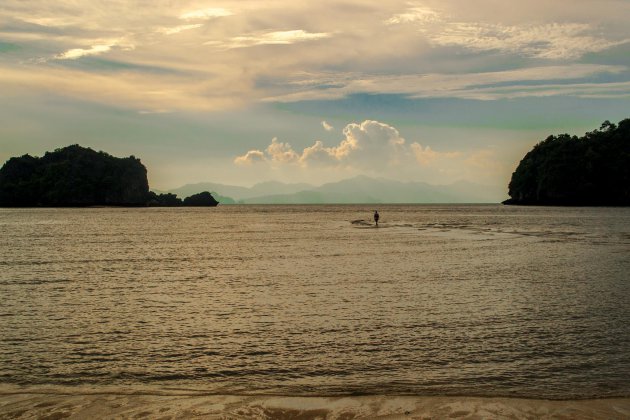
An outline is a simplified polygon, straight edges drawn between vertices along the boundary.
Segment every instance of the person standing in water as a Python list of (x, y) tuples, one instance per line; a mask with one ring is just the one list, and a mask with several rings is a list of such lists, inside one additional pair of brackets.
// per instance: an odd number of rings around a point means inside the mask
[(374, 216), (374, 220), (375, 222), (377, 228), (378, 226), (378, 222), (380, 217), (377, 210), (375, 210), (374, 214), (373, 218)]

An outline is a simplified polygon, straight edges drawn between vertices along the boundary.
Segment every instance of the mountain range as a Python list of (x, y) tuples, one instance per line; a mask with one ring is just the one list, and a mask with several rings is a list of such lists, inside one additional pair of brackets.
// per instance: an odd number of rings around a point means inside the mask
[(246, 187), (212, 183), (202, 183), (190, 184), (168, 191), (179, 196), (188, 196), (203, 191), (210, 191), (224, 198), (223, 203), (228, 204), (233, 199), (236, 203), (249, 204), (324, 204), (331, 203), (348, 204), (371, 203), (498, 203), (505, 199), (506, 193), (497, 187), (490, 187), (463, 181), (447, 185), (433, 185), (422, 182), (405, 182), (379, 178), (372, 178), (361, 175), (356, 177), (318, 186), (302, 183), (289, 184), (273, 181), (259, 183), (251, 187)]

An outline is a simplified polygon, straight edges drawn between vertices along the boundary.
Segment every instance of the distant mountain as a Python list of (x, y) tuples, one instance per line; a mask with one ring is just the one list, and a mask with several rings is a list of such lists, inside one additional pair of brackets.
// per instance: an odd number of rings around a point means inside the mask
[(317, 187), (307, 184), (286, 184), (279, 182), (266, 182), (257, 184), (250, 188), (210, 183), (203, 183), (187, 185), (169, 192), (183, 196), (190, 195), (199, 190), (209, 190), (234, 199), (239, 203), (250, 204), (299, 204), (350, 203), (497, 203), (506, 198), (504, 192), (498, 188), (493, 188), (462, 181), (448, 185), (433, 185), (422, 182), (403, 182), (379, 178), (372, 178), (365, 176), (358, 176), (353, 178), (327, 184)]
[(234, 186), (215, 183), (204, 182), (204, 183), (187, 184), (181, 187), (169, 190), (167, 192), (175, 194), (180, 197), (184, 197), (204, 191), (212, 191), (224, 196), (237, 199), (248, 193), (250, 189), (246, 187)]
[(230, 197), (224, 196), (221, 195), (213, 191), (211, 194), (219, 203), (224, 205), (227, 204), (236, 204), (236, 201)]
[(269, 181), (256, 184), (251, 188), (245, 187), (221, 184), (217, 183), (204, 183), (188, 184), (178, 188), (167, 191), (181, 196), (189, 196), (204, 191), (212, 191), (217, 193), (225, 198), (231, 198), (235, 200), (247, 199), (256, 197), (277, 194), (290, 194), (309, 189), (314, 188), (312, 185), (304, 183), (287, 184), (274, 181)]
[(436, 186), (421, 182), (403, 182), (379, 178), (375, 179), (365, 176), (356, 177), (290, 194), (275, 194), (240, 200), (244, 204), (286, 204), (291, 203), (300, 204), (339, 203), (465, 203), (497, 203), (504, 199), (504, 193), (499, 190), (467, 182), (460, 182), (449, 185)]

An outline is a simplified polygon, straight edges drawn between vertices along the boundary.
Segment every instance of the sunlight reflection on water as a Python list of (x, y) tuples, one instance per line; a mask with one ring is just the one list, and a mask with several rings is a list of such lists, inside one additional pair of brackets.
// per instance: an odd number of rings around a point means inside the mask
[(630, 391), (630, 209), (596, 208), (527, 208), (496, 206), (379, 206), (380, 228), (350, 222), (361, 219), (370, 221), (372, 206), (225, 206), (212, 209), (0, 209), (0, 292), (4, 300), (0, 313), (0, 382), (19, 384), (160, 384), (219, 392), (256, 392), (312, 395), (353, 393), (503, 395), (558, 398), (628, 395)]

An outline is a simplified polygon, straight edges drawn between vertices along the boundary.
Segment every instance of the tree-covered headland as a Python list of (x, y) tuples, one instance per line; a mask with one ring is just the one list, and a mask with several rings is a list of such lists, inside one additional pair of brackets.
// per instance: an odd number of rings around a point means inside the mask
[(616, 125), (606, 120), (599, 128), (580, 137), (565, 134), (549, 137), (535, 146), (520, 162), (509, 183), (509, 198), (504, 204), (541, 205), (610, 206), (630, 206), (630, 119), (624, 119)]
[(216, 206), (218, 204), (209, 193), (204, 193), (188, 202), (179, 199), (173, 194), (156, 194), (149, 191), (146, 167), (136, 157), (119, 158), (76, 145), (72, 145), (45, 154), (41, 157), (26, 155), (9, 159), (0, 169), (0, 206), (13, 207), (100, 206), (134, 206), (157, 205), (167, 206), (194, 205)]
[(166, 207), (170, 207), (187, 206), (191, 207), (208, 206), (216, 206), (220, 203), (215, 199), (211, 193), (205, 191), (200, 193), (191, 195), (183, 200), (177, 197), (177, 195), (172, 193), (167, 193), (157, 194), (153, 192), (149, 192), (147, 205), (151, 206)]

